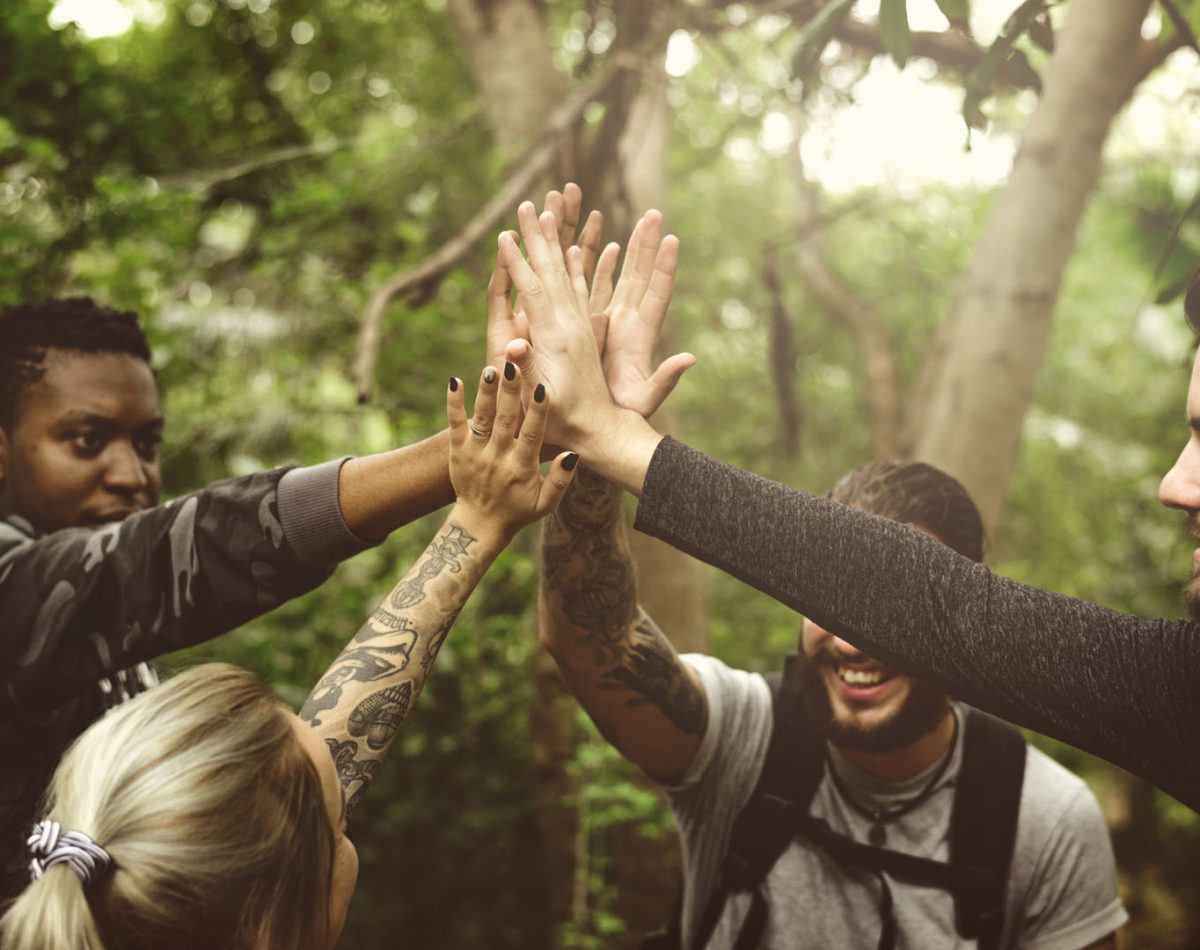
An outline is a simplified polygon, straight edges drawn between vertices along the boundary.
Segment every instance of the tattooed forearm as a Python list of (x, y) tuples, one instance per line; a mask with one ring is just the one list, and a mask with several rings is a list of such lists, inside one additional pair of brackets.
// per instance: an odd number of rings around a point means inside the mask
[(703, 736), (707, 724), (708, 712), (705, 698), (685, 672), (669, 642), (649, 617), (644, 617), (637, 625), (635, 633), (620, 664), (603, 675), (602, 680), (610, 685), (627, 688), (637, 693), (625, 703), (631, 707), (648, 703), (654, 706), (681, 731), (689, 735)]
[(461, 569), (460, 560), (476, 540), (456, 525), (434, 540), (428, 549), (428, 559), (421, 563), (416, 576), (403, 582), (395, 588), (390, 599), (391, 605), (398, 609), (414, 606), (425, 598), (427, 584), (445, 570), (457, 574)]
[(610, 529), (613, 524), (622, 521), (622, 494), (619, 488), (582, 465), (558, 508), (546, 518), (548, 532), (568, 533), (591, 532)]
[(448, 520), (414, 566), (357, 633), (310, 694), (299, 716), (321, 731), (332, 753), (350, 805), (355, 804), (369, 785), (387, 751), (421, 691), (434, 660), (463, 604), (496, 554), (493, 546), (482, 542), (458, 524)]
[(376, 751), (386, 748), (394, 737), (409, 710), (413, 689), (412, 681), (404, 681), (372, 695), (356, 706), (349, 716), (348, 725), (350, 736), (365, 737), (369, 748)]
[(380, 761), (376, 759), (358, 760), (358, 743), (352, 740), (341, 741), (327, 737), (325, 741), (331, 752), (339, 779), (347, 795), (346, 804), (348, 816), (352, 812), (361, 796), (379, 770)]
[(613, 544), (595, 541), (585, 546), (586, 552), (582, 570), (570, 578), (564, 578), (561, 586), (564, 612), (572, 623), (601, 637), (625, 630), (637, 617), (636, 585), (632, 562), (627, 551)]
[(424, 654), (421, 658), (422, 673), (427, 675), (457, 617), (457, 613), (447, 618), (442, 625), (432, 636)]
[(626, 542), (620, 504), (620, 492), (591, 472), (580, 472), (556, 513), (547, 518), (544, 531), (542, 572), (547, 599), (580, 636), (574, 646), (589, 652), (595, 665), (608, 666), (617, 660), (616, 645), (638, 618), (634, 569)]

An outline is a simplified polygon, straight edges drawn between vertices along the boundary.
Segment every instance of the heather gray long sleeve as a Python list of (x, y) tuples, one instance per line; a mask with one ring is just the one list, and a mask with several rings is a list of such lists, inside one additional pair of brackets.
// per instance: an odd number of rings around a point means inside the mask
[(771, 482), (721, 462), (666, 438), (652, 457), (634, 526), (755, 586), (890, 665), (933, 681), (963, 701), (1098, 755), (1146, 778), (1196, 811), (1200, 811), (1200, 624), (1187, 620), (1141, 619), (1005, 579), (915, 529)]

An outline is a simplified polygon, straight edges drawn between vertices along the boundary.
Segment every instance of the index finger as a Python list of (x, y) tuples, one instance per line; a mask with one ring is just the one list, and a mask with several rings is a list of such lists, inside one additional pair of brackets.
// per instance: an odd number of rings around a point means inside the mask
[(597, 210), (592, 210), (589, 214), (577, 243), (581, 250), (584, 276), (586, 281), (590, 284), (598, 256), (603, 234), (604, 221), (602, 213)]
[(539, 277), (522, 254), (511, 234), (507, 231), (501, 233), (498, 239), (499, 255), (508, 276), (520, 295), (526, 316), (533, 331), (545, 329), (556, 322), (553, 308)]
[(553, 210), (559, 223), (558, 228), (560, 247), (564, 251), (574, 242), (574, 238), (578, 225), (582, 207), (582, 191), (578, 185), (572, 182), (565, 185), (557, 209), (551, 209), (548, 204), (545, 210)]

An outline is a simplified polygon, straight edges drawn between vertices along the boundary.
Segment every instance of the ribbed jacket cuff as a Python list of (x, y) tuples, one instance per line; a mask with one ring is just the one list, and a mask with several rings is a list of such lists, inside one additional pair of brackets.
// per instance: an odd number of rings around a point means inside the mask
[(356, 535), (345, 522), (338, 500), (338, 484), (340, 468), (351, 457), (347, 456), (317, 465), (289, 470), (280, 480), (277, 495), (280, 521), (286, 538), (299, 559), (308, 563), (325, 565), (337, 563), (373, 546)]

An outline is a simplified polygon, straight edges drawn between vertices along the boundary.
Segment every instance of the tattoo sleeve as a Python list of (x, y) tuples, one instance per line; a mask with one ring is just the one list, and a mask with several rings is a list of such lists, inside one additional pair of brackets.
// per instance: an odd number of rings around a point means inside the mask
[(315, 686), (298, 714), (324, 737), (347, 795), (347, 812), (351, 813), (378, 771), (381, 762), (421, 690), (455, 619), (497, 552), (488, 549), (460, 525), (449, 519), (414, 565), (378, 607)]
[(652, 774), (669, 774), (675, 764), (658, 769), (654, 736), (659, 736), (658, 748), (679, 749), (681, 739), (698, 741), (707, 726), (707, 704), (703, 692), (662, 632), (638, 605), (635, 573), (626, 535), (620, 490), (582, 466), (561, 504), (544, 522), (541, 579), (541, 639), (558, 663), (567, 682), (611, 743)]

